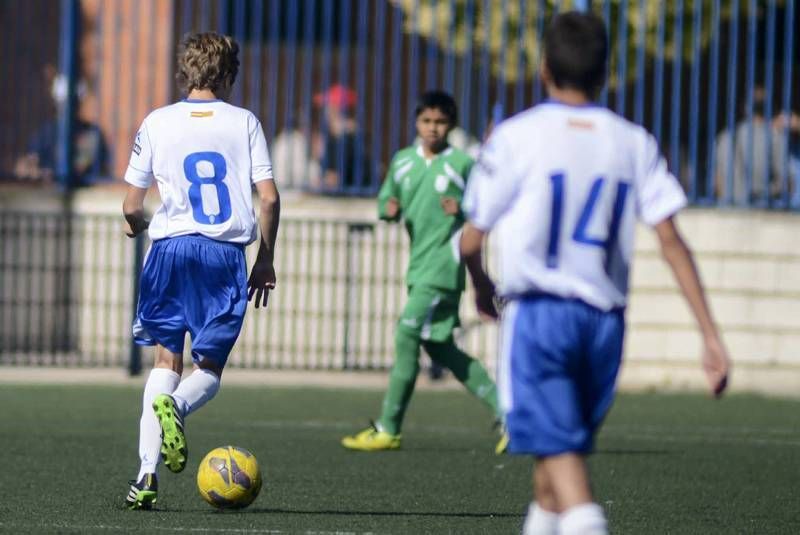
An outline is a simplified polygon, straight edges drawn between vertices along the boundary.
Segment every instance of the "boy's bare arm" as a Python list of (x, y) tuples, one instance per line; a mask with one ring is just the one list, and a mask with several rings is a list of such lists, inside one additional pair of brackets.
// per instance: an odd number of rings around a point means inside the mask
[(704, 290), (691, 252), (678, 231), (671, 217), (654, 226), (660, 242), (663, 256), (670, 266), (683, 292), (698, 323), (703, 338), (704, 350), (702, 364), (712, 393), (716, 396), (720, 396), (726, 387), (730, 370), (730, 360), (713, 319), (707, 303)]
[(144, 200), (148, 190), (128, 184), (127, 189), (126, 196), (123, 203), (123, 213), (129, 228), (125, 230), (126, 234), (130, 237), (134, 237), (145, 231), (149, 225), (149, 221), (146, 220), (144, 214)]
[(259, 224), (261, 237), (257, 258), (250, 275), (248, 283), (248, 299), (251, 300), (255, 294), (255, 307), (267, 306), (269, 291), (275, 288), (276, 278), (273, 262), (280, 214), (280, 196), (273, 180), (264, 180), (256, 183), (256, 189), (258, 193), (260, 204)]
[(256, 189), (259, 196), (260, 206), (259, 224), (261, 233), (261, 238), (259, 255), (263, 255), (271, 263), (274, 257), (274, 253), (280, 214), (280, 196), (273, 180), (265, 180), (256, 183)]
[(498, 313), (494, 302), (495, 294), (495, 287), (489, 275), (484, 271), (482, 253), (485, 233), (475, 227), (471, 223), (466, 223), (463, 228), (460, 244), (461, 255), (470, 274), (476, 293), (476, 304), (479, 314), (483, 319), (494, 320), (498, 318)]

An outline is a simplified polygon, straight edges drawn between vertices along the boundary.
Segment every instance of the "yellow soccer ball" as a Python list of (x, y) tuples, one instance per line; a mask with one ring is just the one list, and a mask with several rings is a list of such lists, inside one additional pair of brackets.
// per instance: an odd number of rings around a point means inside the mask
[(198, 467), (197, 478), (197, 484), (201, 497), (211, 505), (218, 508), (229, 509), (244, 508), (251, 504), (258, 495), (262, 485), (262, 480), (258, 463), (254, 455), (245, 449), (234, 446), (226, 446), (213, 449), (203, 459)]

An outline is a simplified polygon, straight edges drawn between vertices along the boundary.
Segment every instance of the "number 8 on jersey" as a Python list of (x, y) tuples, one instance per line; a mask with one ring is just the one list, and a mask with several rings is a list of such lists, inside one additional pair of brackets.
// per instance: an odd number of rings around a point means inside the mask
[[(222, 224), (231, 217), (231, 202), (229, 189), (223, 181), (227, 173), (227, 165), (223, 156), (216, 152), (195, 152), (187, 156), (183, 163), (184, 173), (188, 181), (192, 183), (188, 193), (195, 221), (202, 224)], [(201, 176), (198, 172), (198, 166), (207, 172), (208, 165), (200, 166), (201, 163), (210, 163), (214, 173), (211, 177)]]

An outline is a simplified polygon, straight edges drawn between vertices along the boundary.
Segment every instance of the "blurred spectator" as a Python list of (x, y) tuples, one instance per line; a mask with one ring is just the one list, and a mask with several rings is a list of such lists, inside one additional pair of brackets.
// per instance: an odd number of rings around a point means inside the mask
[(315, 95), (314, 104), (323, 109), (323, 138), (320, 159), (321, 175), (318, 182), (311, 181), (312, 189), (324, 193), (340, 193), (343, 189), (355, 187), (366, 188), (370, 187), (373, 170), (373, 165), (368, 155), (368, 151), (361, 135), (354, 114), (354, 110), (358, 100), (357, 92), (342, 85), (333, 85), (326, 91)]
[[(764, 115), (764, 105), (766, 93), (763, 87), (757, 85), (754, 90), (752, 122), (745, 119), (738, 122), (733, 132), (726, 130), (717, 135), (715, 157), (716, 166), (715, 181), (717, 198), (721, 200), (730, 200), (736, 205), (745, 206), (758, 199), (766, 199), (774, 195), (777, 184), (776, 176), (781, 155), (781, 145), (775, 142), (776, 138), (771, 123)], [(727, 191), (729, 174), (732, 174), (732, 191)], [(747, 183), (748, 175), (751, 180), (749, 190)]]
[(319, 160), (319, 155), (321, 148), (314, 150), (314, 146), (321, 147), (321, 134), (315, 131), (303, 121), (302, 115), (298, 113), (294, 116), (301, 118), (291, 122), (288, 127), (277, 135), (272, 144), (271, 156), (276, 175), (282, 185), (286, 184), (290, 187), (296, 188), (309, 184), (319, 185), (321, 181), (321, 170)]
[[(790, 207), (797, 209), (800, 208), (800, 114), (793, 112), (786, 114), (780, 114), (773, 119), (775, 142), (778, 147), (778, 158), (782, 157), (787, 153), (788, 166), (786, 170), (790, 196)], [(785, 159), (775, 163), (777, 168), (782, 172)], [(779, 181), (779, 187), (782, 187), (782, 181)]]
[(474, 136), (459, 126), (455, 126), (448, 135), (448, 143), (452, 146), (466, 153), (475, 160), (479, 155), (481, 147), (481, 142)]
[[(57, 153), (59, 138), (59, 117), (66, 103), (68, 90), (66, 77), (58, 72), (53, 64), (47, 64), (44, 69), (44, 81), (51, 86), (51, 96), (55, 105), (56, 117), (42, 125), (36, 132), (28, 143), (27, 152), (16, 161), (13, 174), (19, 179), (48, 182), (53, 180), (55, 174)], [(72, 139), (74, 146), (72, 168), (74, 185), (88, 185), (106, 178), (105, 168), (108, 154), (107, 148), (102, 132), (99, 127), (78, 113), (73, 121)], [(76, 89), (78, 100), (85, 100), (87, 96), (87, 84), (81, 79)]]

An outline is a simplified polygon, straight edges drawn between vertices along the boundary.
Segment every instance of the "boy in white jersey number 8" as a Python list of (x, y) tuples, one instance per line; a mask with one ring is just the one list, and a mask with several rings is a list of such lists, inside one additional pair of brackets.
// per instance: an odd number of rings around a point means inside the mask
[[(186, 100), (155, 110), (145, 118), (134, 142), (130, 163), (125, 175), (128, 188), (123, 207), (131, 238), (148, 229), (152, 244), (143, 268), (137, 312), (133, 328), (136, 343), (157, 346), (154, 366), (145, 385), (140, 430), (139, 452), (141, 463), (138, 476), (132, 482), (124, 504), (131, 509), (150, 509), (157, 499), (156, 468), (160, 452), (166, 466), (173, 472), (181, 472), (187, 463), (187, 448), (183, 428), (183, 419), (214, 397), (219, 388), (222, 370), (241, 329), (248, 300), (255, 297), (255, 307), (266, 306), (269, 292), (276, 285), (273, 261), (280, 205), (264, 134), (258, 119), (249, 111), (225, 103), (238, 72), (238, 45), (232, 38), (211, 33), (190, 35), (182, 42), (178, 58), (178, 78), (187, 94)], [(257, 239), (256, 219), (252, 199), (253, 185), (259, 194), (261, 239), (257, 258), (248, 281), (243, 247)], [(143, 216), (143, 200), (154, 179), (157, 183), (162, 203), (149, 223)], [(191, 334), (194, 371), (181, 382), (183, 345), (186, 332)]]
[(595, 15), (572, 12), (555, 16), (545, 33), (542, 75), (551, 100), (498, 125), (468, 181), (464, 205), (468, 217), (460, 247), (475, 286), (477, 306), (482, 315), (495, 319), (495, 287), (481, 266), (483, 236), (495, 227), (500, 237), (502, 281), (500, 293), (509, 300), (503, 319), (503, 345), (498, 384), (510, 439), (509, 452), (535, 455), (534, 494), (524, 526), (524, 534), (600, 535), (608, 532), (602, 508), (593, 501), (584, 456), (592, 451), (594, 435), (613, 401), (615, 382), (621, 359), (628, 276), (636, 218), (655, 228), (661, 248), (699, 324), (704, 343), (703, 365), (712, 394), (719, 396), (726, 387), (730, 361), (711, 316), (691, 254), (674, 225), (673, 217), (686, 203), (685, 195), (660, 154), (655, 139), (640, 127), (591, 102), (605, 81), (608, 37), (602, 20)]

